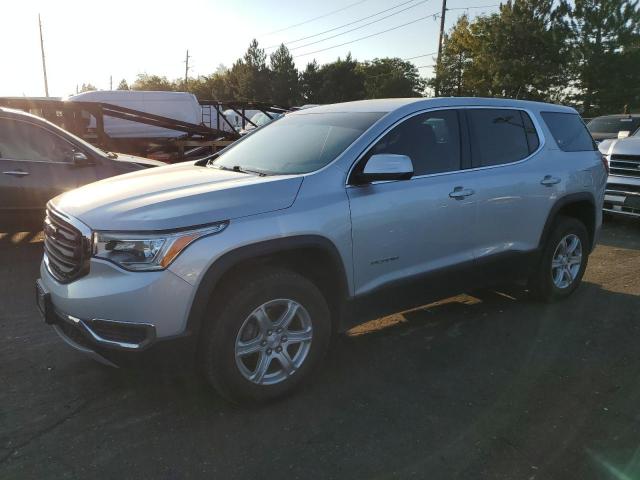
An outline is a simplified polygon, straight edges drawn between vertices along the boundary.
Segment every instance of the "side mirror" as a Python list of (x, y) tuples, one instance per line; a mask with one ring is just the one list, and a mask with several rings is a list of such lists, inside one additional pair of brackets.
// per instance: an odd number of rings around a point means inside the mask
[(356, 183), (361, 184), (365, 184), (377, 181), (406, 180), (410, 179), (414, 172), (411, 158), (405, 155), (389, 154), (377, 154), (370, 157), (365, 166), (363, 171), (355, 177)]
[(622, 131), (624, 130), (620, 131), (619, 130), (617, 138), (619, 139), (623, 139), (629, 137), (631, 132), (629, 131)]
[(91, 165), (94, 163), (82, 152), (74, 152), (72, 155), (72, 164), (75, 166), (86, 166)]

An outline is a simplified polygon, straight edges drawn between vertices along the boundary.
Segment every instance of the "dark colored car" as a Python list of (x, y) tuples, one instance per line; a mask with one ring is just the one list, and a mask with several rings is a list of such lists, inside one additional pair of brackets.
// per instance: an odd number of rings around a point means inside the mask
[(0, 214), (5, 218), (21, 217), (27, 214), (43, 212), (48, 200), (64, 192), (101, 179), (164, 164), (160, 162), (143, 158), (103, 151), (43, 119), (24, 112), (0, 107)]
[(620, 131), (627, 131), (631, 136), (640, 126), (640, 114), (621, 114), (617, 115), (609, 115), (597, 117), (588, 122), (587, 127), (595, 141), (600, 142), (607, 139), (617, 139)]

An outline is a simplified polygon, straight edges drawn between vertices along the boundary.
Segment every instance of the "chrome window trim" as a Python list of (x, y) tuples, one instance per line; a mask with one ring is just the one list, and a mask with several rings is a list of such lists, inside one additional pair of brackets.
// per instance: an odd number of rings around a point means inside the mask
[(469, 110), (474, 109), (497, 110), (516, 110), (524, 112), (528, 114), (533, 124), (539, 139), (539, 145), (537, 149), (524, 158), (513, 162), (502, 164), (462, 169), (447, 172), (443, 172), (414, 176), (407, 180), (395, 180), (372, 182), (371, 185), (402, 181), (412, 181), (415, 179), (419, 179), (491, 169), (506, 167), (523, 163), (529, 160), (540, 152), (546, 144), (546, 138), (543, 133), (541, 125), (533, 111), (526, 108), (513, 106), (479, 106), (472, 105), (468, 106), (434, 107), (417, 111), (410, 114), (398, 120), (386, 129), (370, 143), (351, 165), (346, 175), (345, 184), (345, 188), (359, 188), (363, 185), (353, 185), (348, 182), (355, 167), (379, 140), (390, 131), (401, 123), (415, 116), (426, 113), (444, 110)]
[[(37, 123), (30, 121), (16, 118), (8, 117), (1, 117), (1, 119), (6, 119), (10, 121), (31, 125), (36, 128), (43, 130), (57, 137), (72, 147), (74, 151), (80, 150), (78, 147), (67, 139), (55, 132)], [(67, 162), (43, 160), (21, 159), (2, 157), (0, 160), (6, 160), (18, 162), (43, 163), (46, 164), (69, 165), (73, 165), (73, 162), (69, 161)]]

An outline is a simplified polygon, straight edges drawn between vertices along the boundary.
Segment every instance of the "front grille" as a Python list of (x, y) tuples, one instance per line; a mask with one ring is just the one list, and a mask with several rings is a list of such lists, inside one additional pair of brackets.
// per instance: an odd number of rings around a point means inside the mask
[(640, 155), (632, 155), (612, 154), (610, 160), (610, 173), (613, 175), (617, 175), (635, 177), (640, 177)]
[(60, 282), (67, 283), (76, 279), (88, 272), (89, 258), (88, 248), (89, 240), (75, 227), (52, 209), (47, 208), (44, 224), (44, 238), (45, 262), (50, 273)]

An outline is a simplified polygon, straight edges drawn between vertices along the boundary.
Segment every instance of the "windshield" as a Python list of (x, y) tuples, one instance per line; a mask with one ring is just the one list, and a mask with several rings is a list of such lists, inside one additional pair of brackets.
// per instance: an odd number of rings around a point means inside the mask
[(289, 115), (258, 130), (244, 140), (234, 145), (213, 161), (212, 166), (270, 174), (299, 174), (315, 171), (329, 164), (366, 130), (381, 117), (383, 113), (308, 113)]
[(640, 118), (628, 117), (600, 117), (592, 120), (587, 126), (591, 133), (603, 133), (616, 134), (620, 131), (628, 131), (632, 133), (637, 130), (640, 125)]

